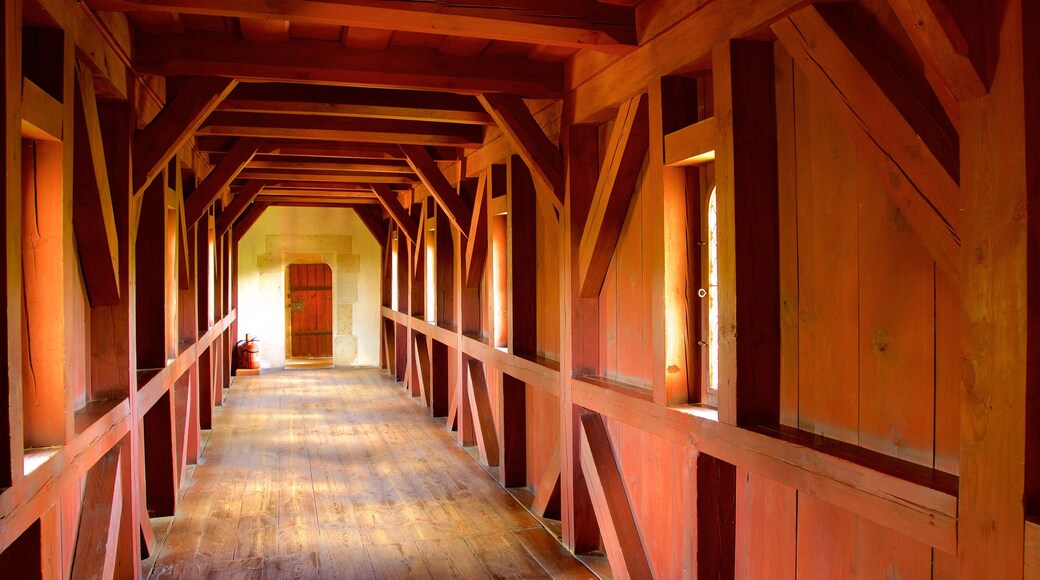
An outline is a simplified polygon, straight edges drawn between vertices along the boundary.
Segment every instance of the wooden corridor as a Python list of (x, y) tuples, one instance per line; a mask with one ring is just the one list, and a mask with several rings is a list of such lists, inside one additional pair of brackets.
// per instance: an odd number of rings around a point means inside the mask
[(156, 578), (470, 578), (592, 577), (588, 570), (555, 541), (550, 534), (455, 443), (451, 436), (378, 369), (331, 369), (264, 372), (260, 377), (237, 377), (193, 474), (188, 476), (176, 517), (152, 520), (156, 528), (156, 557), (145, 561), (142, 576)]

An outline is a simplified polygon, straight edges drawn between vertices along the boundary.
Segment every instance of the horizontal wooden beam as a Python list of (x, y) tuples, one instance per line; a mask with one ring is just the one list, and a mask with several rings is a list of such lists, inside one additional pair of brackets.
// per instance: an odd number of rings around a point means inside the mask
[(486, 125), (491, 125), (495, 122), (484, 110), (474, 97), (444, 92), (398, 90), (275, 83), (245, 83), (240, 85), (219, 105), (218, 110), (242, 112), (321, 115)]
[(135, 195), (140, 195), (175, 153), (195, 131), (216, 106), (236, 84), (235, 80), (227, 78), (205, 78), (191, 77), (152, 121), (134, 138), (133, 153), (134, 165), (133, 181)]
[(349, 171), (345, 172), (290, 170), (285, 171), (257, 169), (244, 169), (238, 174), (238, 179), (282, 182), (289, 181), (303, 181), (340, 183), (344, 182), (353, 183), (415, 184), (419, 181), (408, 175)]
[(601, 415), (585, 411), (580, 418), (580, 460), (605, 549), (612, 569), (618, 576), (630, 578), (649, 578), (653, 576), (646, 553), (626, 490), (623, 477)]
[[(361, 183), (334, 181), (306, 181), (284, 180), (261, 180), (265, 182), (265, 189), (270, 191), (277, 190), (317, 191), (322, 192), (370, 192), (372, 187), (367, 183)], [(232, 184), (232, 191), (236, 191), (245, 182), (236, 182)], [(400, 187), (400, 184), (384, 184), (392, 188)]]
[(469, 232), (471, 217), (470, 210), (441, 172), (427, 149), (421, 146), (401, 144), (401, 149), (410, 165), (430, 193), (436, 200), (454, 226), (465, 236)]
[(593, 298), (598, 296), (623, 226), (634, 191), (638, 176), (646, 156), (649, 145), (648, 101), (645, 95), (640, 95), (629, 101), (619, 110), (607, 148), (590, 209), (587, 223), (581, 236), (579, 251), (579, 263), (580, 297)]
[(264, 193), (256, 197), (256, 201), (262, 201), (271, 205), (290, 203), (311, 206), (329, 206), (346, 204), (355, 205), (380, 205), (377, 199), (374, 198), (346, 195), (322, 197), (308, 196), (282, 195), (268, 193)]
[(384, 184), (375, 183), (370, 186), (382, 205), (403, 234), (407, 237), (410, 243), (415, 244), (419, 230), (419, 226), (401, 204), (391, 190)]
[(36, 85), (33, 81), (27, 78), (22, 78), (21, 123), (22, 136), (33, 139), (59, 141), (63, 138), (63, 123), (64, 111), (61, 103), (56, 99)]
[(690, 166), (701, 165), (715, 160), (716, 130), (714, 117), (711, 117), (665, 135), (664, 150), (665, 157), (664, 164), (671, 166)]
[[(277, 155), (257, 155), (247, 164), (247, 169), (292, 170), (341, 172), (360, 172), (394, 174), (415, 175), (412, 170), (405, 162), (379, 160), (357, 161), (335, 161), (319, 157), (293, 157)], [(223, 159), (220, 154), (211, 156), (213, 160)]]
[(131, 11), (158, 11), (256, 19), (272, 19), (392, 31), (396, 30), (463, 37), (590, 49), (616, 53), (629, 51), (636, 43), (634, 11), (629, 7), (611, 6), (596, 2), (526, 2), (519, 0), (505, 0), (501, 2), (461, 4), (444, 0), (426, 2), (355, 0), (324, 1), (318, 0), (299, 0), (289, 3), (273, 3), (261, 0), (248, 0), (231, 3), (217, 0), (90, 0), (90, 4), (97, 9)]
[(533, 98), (560, 98), (562, 91), (563, 65), (530, 61), (524, 58), (507, 56), (456, 57), (425, 49), (391, 47), (380, 51), (344, 48), (336, 42), (294, 39), (289, 42), (265, 45), (248, 42), (233, 34), (201, 32), (189, 32), (182, 34), (162, 34), (138, 35), (135, 45), (136, 68), (139, 72), (166, 76), (205, 75), (235, 78), (243, 81), (302, 82), (365, 87), (450, 91), (462, 93), (505, 92)]
[(483, 130), (478, 126), (422, 121), (408, 121), (343, 117), (327, 117), (316, 115), (294, 115), (267, 113), (216, 112), (198, 130), (198, 135), (217, 135), (262, 138), (282, 138), (369, 143), (397, 143), (467, 147), (478, 147), (483, 139)]
[(710, 55), (714, 46), (729, 39), (746, 37), (757, 29), (782, 17), (793, 10), (812, 3), (812, 0), (728, 0), (707, 2), (696, 10), (690, 10), (687, 15), (633, 52), (609, 64), (587, 81), (568, 88), (569, 92), (563, 104), (563, 116), (575, 124), (587, 124), (608, 121), (616, 107), (644, 91), (653, 79), (667, 75), (706, 71), (710, 69)]

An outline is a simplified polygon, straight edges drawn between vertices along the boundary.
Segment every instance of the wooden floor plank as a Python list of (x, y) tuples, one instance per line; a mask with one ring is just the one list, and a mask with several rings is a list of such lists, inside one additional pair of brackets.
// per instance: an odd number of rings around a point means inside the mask
[(142, 576), (156, 578), (384, 578), (591, 577), (587, 569), (564, 550), (517, 501), (486, 473), (443, 427), (378, 369), (297, 369), (236, 378), (216, 416), (198, 466), (188, 469), (177, 516), (153, 522), (157, 538), (157, 555), (142, 568)]

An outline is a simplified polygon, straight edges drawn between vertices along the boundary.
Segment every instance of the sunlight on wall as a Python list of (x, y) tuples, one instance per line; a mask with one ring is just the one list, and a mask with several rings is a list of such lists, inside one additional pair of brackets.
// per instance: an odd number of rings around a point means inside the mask
[(333, 361), (338, 366), (355, 365), (378, 366), (378, 338), (381, 252), (377, 243), (352, 210), (321, 208), (269, 208), (240, 242), (239, 273), (239, 340), (248, 332), (261, 340), (260, 361), (263, 368), (284, 367), (286, 355), (286, 307), (285, 268), (291, 263), (328, 263), (333, 270)]

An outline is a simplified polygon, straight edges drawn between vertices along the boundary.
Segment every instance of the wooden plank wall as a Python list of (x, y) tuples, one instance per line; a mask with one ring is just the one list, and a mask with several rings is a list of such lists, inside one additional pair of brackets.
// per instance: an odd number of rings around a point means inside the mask
[[(6, 285), (5, 317), (8, 327), (4, 360), (3, 437), (11, 442), (0, 455), (0, 552), (6, 574), (18, 577), (139, 577), (141, 559), (152, 548), (149, 516), (172, 515), (184, 467), (199, 456), (200, 400), (219, 404), (221, 386), (228, 385), (230, 326), (236, 317), (225, 280), (198, 274), (195, 264), (229, 264), (231, 231), (216, 243), (187, 248), (183, 240), (196, 238), (196, 226), (181, 219), (185, 199), (209, 169), (188, 145), (175, 150), (146, 190), (135, 195), (131, 181), (135, 129), (145, 128), (164, 102), (150, 102), (116, 50), (73, 1), (5, 2), (4, 14), (4, 126)], [(210, 354), (212, 376), (199, 378), (201, 354)], [(32, 38), (33, 51), (22, 52), (22, 38)], [(31, 99), (18, 102), (25, 86)], [(213, 207), (199, 224), (210, 224)], [(200, 397), (199, 385), (213, 390)], [(23, 381), (26, 371), (36, 383)]]
[[(494, 187), (480, 211), (488, 212), (488, 255), (479, 287), (470, 291), (457, 275), (455, 292), (479, 302), (479, 326), (437, 329), (390, 307), (382, 312), (398, 329), (417, 328), (437, 344), (478, 362), (487, 373), (493, 425), (501, 441), (512, 427), (501, 414), (505, 376), (526, 381), (527, 478), (515, 492), (541, 514), (554, 485), (562, 485), (560, 539), (579, 553), (628, 541), (623, 550), (642, 550), (655, 577), (785, 578), (858, 577), (949, 578), (999, 570), (1009, 578), (1023, 575), (1023, 558), (1038, 558), (1021, 534), (1027, 510), (1002, 503), (998, 471), (1032, 492), (1024, 471), (1026, 415), (991, 409), (1012, 423), (991, 431), (979, 424), (990, 413), (964, 391), (1006, 377), (1016, 385), (1000, 397), (1001, 405), (1027, 393), (1024, 352), (1036, 346), (1027, 332), (1013, 348), (990, 322), (988, 308), (1019, 319), (1036, 310), (1012, 280), (1037, 277), (1032, 255), (1001, 256), (1001, 267), (987, 265), (988, 245), (966, 249), (960, 267), (1001, 288), (1002, 303), (984, 303), (990, 294), (967, 290), (919, 217), (919, 203), (930, 204), (960, 247), (970, 226), (989, 236), (991, 214), (966, 217), (960, 188), (936, 190), (923, 181), (924, 171), (946, 171), (942, 180), (986, 185), (1000, 166), (1021, 201), (1026, 168), (990, 157), (986, 135), (1027, 110), (1019, 99), (1032, 88), (1021, 75), (1030, 54), (1020, 38), (1038, 32), (1035, 10), (1010, 1), (1006, 12), (979, 11), (975, 25), (1002, 27), (998, 77), (981, 102), (938, 73), (949, 34), (981, 54), (992, 48), (954, 23), (923, 33), (905, 15), (944, 3), (869, 0), (807, 9), (802, 2), (713, 2), (694, 12), (646, 1), (638, 10), (652, 22), (641, 49), (620, 58), (580, 53), (570, 61), (562, 113), (539, 101), (526, 103), (567, 162), (569, 187), (562, 212), (540, 190), (535, 237), (524, 241), (536, 262), (536, 358), (495, 346), (496, 308), (497, 246), (494, 219), (508, 205)], [(593, 170), (605, 172), (616, 111), (639, 92), (651, 97), (650, 152), (639, 173), (593, 309), (578, 294), (578, 248), (585, 216), (595, 182), (574, 158), (589, 162), (588, 143), (599, 143)], [(638, 536), (604, 530), (618, 506), (592, 506), (616, 491), (599, 487), (590, 500), (578, 456), (576, 412), (602, 414)], [(697, 294), (705, 275), (706, 200), (719, 174), (721, 232), (721, 292), (737, 293), (724, 299), (719, 404), (706, 395), (706, 310)], [(493, 181), (495, 169), (513, 162), (513, 149), (491, 130), (483, 148), (469, 155), (459, 178)], [(846, 93), (874, 86), (899, 115), (888, 123), (932, 127), (934, 142), (895, 143), (871, 102)], [(450, 382), (449, 430), (479, 422), (464, 375)], [(732, 239), (734, 224), (755, 224), (749, 186), (775, 207), (749, 237), (774, 233), (773, 254), (762, 257), (763, 240)], [(668, 281), (658, 245), (660, 237), (685, 243), (679, 255), (690, 267), (685, 287)], [(824, 44), (861, 71), (850, 86), (830, 74), (830, 61), (811, 56)], [(689, 320), (680, 337), (690, 353), (672, 361), (669, 332), (653, 308), (664, 303), (663, 320)], [(1008, 369), (989, 368), (990, 340), (1009, 350)], [(764, 101), (745, 80), (771, 76), (773, 96)], [(982, 349), (971, 364), (973, 384), (963, 384), (967, 343)], [(679, 405), (666, 382), (672, 372), (687, 376)], [(610, 561), (616, 576), (638, 575), (629, 560)], [(664, 216), (679, 198), (689, 205), (684, 219)], [(999, 440), (1013, 447), (999, 458), (981, 453)], [(775, 156), (775, 176), (763, 171), (754, 155)], [(980, 504), (967, 512), (959, 499), (967, 489)], [(988, 119), (998, 101), (1014, 109), (1002, 118)], [(945, 160), (927, 170), (915, 164), (927, 154)], [(939, 142), (959, 143), (960, 159), (950, 158)], [(775, 153), (761, 145), (768, 134), (775, 135)], [(454, 253), (457, 268), (465, 271), (465, 252)], [(962, 514), (971, 513), (972, 526), (956, 525)], [(1036, 220), (1022, 212), (1015, 229)], [(962, 326), (984, 333), (968, 341)], [(754, 37), (752, 59), (742, 39)]]

